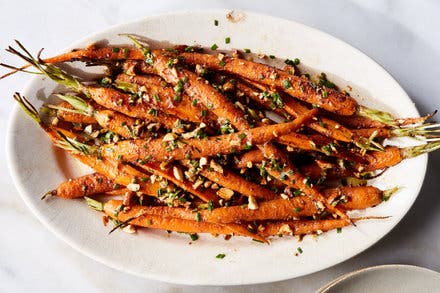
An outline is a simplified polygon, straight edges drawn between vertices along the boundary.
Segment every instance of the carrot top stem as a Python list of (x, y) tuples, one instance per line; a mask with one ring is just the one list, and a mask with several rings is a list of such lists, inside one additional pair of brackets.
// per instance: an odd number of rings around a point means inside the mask
[(434, 151), (440, 148), (440, 139), (430, 142), (421, 145), (403, 148), (401, 149), (402, 155), (405, 158), (411, 158), (427, 153)]
[(390, 189), (386, 190), (385, 189), (382, 193), (382, 197), (383, 201), (385, 201), (389, 200), (391, 196), (395, 194), (395, 193), (401, 188), (397, 186)]
[(397, 125), (394, 118), (391, 114), (387, 112), (374, 109), (363, 106), (359, 106), (357, 113), (360, 116), (368, 118), (379, 122), (389, 126), (397, 126)]
[(34, 120), (37, 124), (42, 125), (42, 121), (37, 110), (26, 98), (22, 96), (17, 92), (13, 95), (13, 97), (26, 114)]
[(16, 40), (16, 42), (19, 47), (23, 52), (20, 51), (10, 46), (7, 50), (10, 53), (18, 56), (23, 59), (30, 64), (31, 64), (43, 74), (51, 79), (56, 82), (72, 89), (78, 92), (82, 92), (87, 95), (87, 89), (75, 78), (54, 65), (46, 64), (39, 57), (35, 58), (20, 42)]
[(390, 129), (393, 136), (399, 137), (403, 137), (407, 136), (412, 137), (417, 137), (419, 136), (427, 138), (436, 138), (440, 137), (440, 123), (426, 123), (421, 125), (412, 127), (406, 127)]

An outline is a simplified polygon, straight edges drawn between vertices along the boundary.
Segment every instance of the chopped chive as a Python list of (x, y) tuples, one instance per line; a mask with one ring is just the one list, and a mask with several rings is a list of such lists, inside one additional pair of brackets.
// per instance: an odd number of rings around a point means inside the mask
[(215, 258), (222, 259), (227, 255), (223, 254), (219, 254), (215, 256), (217, 257)]
[(219, 21), (218, 20), (214, 20), (214, 25), (217, 26), (219, 25)]
[(338, 227), (337, 229), (337, 233), (341, 233), (342, 232), (342, 228)]
[(294, 65), (299, 65), (300, 64), (300, 60), (297, 58), (295, 58), (293, 62), (294, 62)]
[(206, 117), (207, 113), (207, 111), (203, 109), (201, 112), (201, 116), (204, 117)]
[(297, 250), (301, 255), (303, 252), (303, 251), (301, 247), (298, 247)]
[(240, 135), (239, 133), (239, 139), (242, 140), (246, 137), (246, 134), (245, 133), (241, 133)]
[(196, 220), (197, 222), (201, 222), (201, 216), (199, 212), (197, 212), (196, 215)]
[(244, 51), (246, 53), (251, 53), (251, 50), (247, 48), (245, 48)]
[(219, 66), (224, 67), (225, 66), (225, 62), (222, 60), (220, 61), (219, 62)]
[(290, 80), (286, 79), (288, 80), (284, 80), (283, 85), (284, 88), (287, 89), (291, 88), (291, 85)]
[(230, 37), (226, 37), (225, 39), (225, 43), (228, 44), (229, 44), (231, 40), (230, 41)]
[(275, 59), (276, 57), (273, 55), (269, 55), (270, 60), (271, 59)]
[(112, 50), (113, 53), (118, 53), (120, 50), (121, 49), (117, 47), (113, 47)]
[(199, 239), (199, 238), (198, 234), (190, 234), (190, 237), (192, 241), (195, 241)]
[(103, 209), (103, 204), (100, 202), (95, 200), (88, 197), (83, 197), (85, 198), (87, 203), (89, 207), (97, 211), (102, 211)]
[(198, 101), (196, 100), (198, 99), (193, 99), (192, 102), (192, 106), (196, 106)]
[(302, 210), (300, 207), (295, 207), (294, 210), (297, 214), (298, 213)]
[(213, 44), (211, 47), (211, 50), (214, 50), (218, 49), (218, 45), (217, 44)]
[(208, 202), (208, 209), (207, 207), (208, 211), (212, 211), (213, 209), (213, 202), (214, 201), (210, 200)]

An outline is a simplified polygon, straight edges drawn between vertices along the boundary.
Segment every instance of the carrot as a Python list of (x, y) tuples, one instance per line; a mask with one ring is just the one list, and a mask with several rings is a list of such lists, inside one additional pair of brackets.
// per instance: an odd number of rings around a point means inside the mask
[(131, 94), (124, 93), (112, 88), (97, 87), (84, 85), (80, 81), (56, 67), (52, 65), (42, 63), (42, 61), (36, 59), (19, 43), (20, 48), (25, 52), (25, 55), (10, 47), (9, 51), (17, 55), (31, 64), (43, 74), (47, 76), (54, 81), (86, 96), (92, 99), (98, 104), (112, 110), (117, 111), (132, 117), (145, 119), (150, 121), (154, 121), (160, 123), (166, 127), (172, 129), (179, 120), (177, 117), (169, 116), (162, 112), (158, 111), (153, 108), (141, 98), (134, 98)]
[(262, 225), (260, 229), (259, 235), (266, 237), (275, 236), (280, 236), (303, 235), (310, 234), (318, 232), (322, 233), (323, 232), (332, 230), (344, 227), (348, 225), (347, 221), (339, 219), (326, 219), (322, 220), (298, 220), (284, 221), (270, 222)]
[(98, 173), (94, 173), (86, 175), (80, 177), (68, 180), (62, 183), (54, 190), (49, 192), (47, 195), (51, 195), (56, 196), (67, 199), (71, 199), (86, 196), (102, 193), (112, 189), (114, 185), (113, 181), (102, 175)]
[(316, 111), (311, 109), (308, 114), (288, 123), (278, 124), (255, 128), (235, 133), (209, 137), (203, 140), (195, 138), (177, 140), (171, 134), (164, 138), (147, 141), (143, 140), (132, 140), (120, 141), (116, 143), (103, 145), (96, 151), (107, 157), (129, 161), (144, 160), (148, 162), (163, 161), (171, 158), (175, 160), (182, 160), (188, 157), (193, 159), (221, 154), (228, 154), (243, 150), (248, 149), (253, 145), (265, 143), (273, 139), (278, 136), (294, 131), (300, 127), (314, 116)]
[(257, 163), (261, 163), (265, 158), (263, 153), (262, 151), (258, 149), (248, 151), (240, 156), (235, 164), (235, 167), (239, 169), (248, 168), (249, 166), (253, 166), (253, 164)]
[[(255, 92), (249, 87), (241, 82), (238, 82), (236, 86), (241, 91), (247, 96), (258, 103), (269, 109), (273, 110), (284, 117), (286, 112), (294, 117), (297, 117), (304, 114), (308, 109), (292, 98), (287, 96), (282, 96), (277, 92), (271, 94), (266, 91), (262, 93)], [(352, 142), (353, 135), (349, 129), (334, 121), (321, 116), (318, 121), (313, 121), (306, 126), (324, 135), (341, 141), (348, 142)], [(281, 108), (277, 108), (271, 100), (279, 97), (280, 101), (278, 104)]]
[(245, 60), (228, 57), (223, 58), (220, 62), (217, 56), (197, 53), (182, 53), (181, 55), (187, 63), (194, 65), (198, 64), (211, 69), (222, 71), (241, 76), (251, 80), (256, 81), (274, 87), (281, 89), (290, 95), (311, 104), (315, 104), (324, 109), (342, 115), (351, 115), (355, 113), (358, 106), (356, 101), (352, 98), (335, 90), (328, 88), (319, 86), (304, 78), (292, 75), (273, 67)]
[(354, 151), (350, 151), (349, 149), (343, 148), (337, 145), (335, 142), (328, 138), (320, 135), (307, 135), (296, 133), (289, 133), (291, 134), (284, 135), (278, 138), (277, 141), (288, 146), (302, 150), (309, 151), (316, 151), (322, 153), (326, 155), (361, 163), (365, 163), (365, 159), (361, 155)]
[(317, 159), (315, 162), (302, 166), (299, 168), (302, 174), (309, 177), (313, 180), (318, 180), (322, 178), (329, 179), (329, 180), (338, 179), (346, 177), (354, 176), (353, 172), (345, 168), (343, 168), (335, 164), (326, 162), (321, 162)]
[[(221, 207), (210, 210), (200, 210), (194, 211), (184, 208), (177, 208), (165, 206), (159, 206), (143, 207), (143, 214), (159, 216), (162, 218), (176, 218), (184, 220), (197, 220), (201, 222), (222, 223), (220, 224), (243, 222), (249, 222), (261, 220), (284, 220), (310, 216), (318, 215), (324, 211), (324, 206), (317, 204), (307, 196), (298, 196), (287, 199), (277, 199), (259, 203), (258, 209), (253, 210), (246, 207), (238, 206)], [(341, 207), (345, 210), (363, 209), (374, 206), (382, 202), (384, 198), (388, 198), (397, 190), (382, 191), (374, 187), (367, 186), (365, 187), (344, 187), (324, 190), (326, 201), (330, 204)]]
[(95, 102), (104, 107), (124, 114), (131, 117), (144, 119), (148, 121), (153, 121), (161, 124), (170, 129), (174, 128), (176, 123), (179, 119), (176, 117), (167, 115), (164, 113), (153, 108), (148, 104), (144, 102), (144, 99), (140, 98), (133, 100), (133, 97), (127, 94), (111, 88), (95, 87), (87, 87), (85, 91)]
[(271, 175), (276, 178), (289, 187), (298, 188), (303, 192), (312, 198), (315, 202), (317, 204), (321, 203), (327, 208), (329, 212), (333, 213), (346, 220), (349, 220), (347, 215), (333, 206), (325, 202), (323, 195), (315, 188), (311, 184), (309, 179), (305, 177), (297, 171), (295, 166), (290, 162), (285, 154), (275, 148), (265, 148), (261, 149), (265, 157), (269, 159), (275, 161), (266, 167), (266, 168)]
[(62, 102), (56, 106), (56, 110), (57, 110), (56, 114), (59, 119), (68, 122), (76, 123), (95, 124), (97, 123), (96, 119), (90, 116), (75, 112), (68, 110), (76, 110), (67, 102)]
[(93, 169), (99, 173), (114, 181), (115, 185), (114, 188), (119, 188), (119, 185), (126, 186), (132, 186), (131, 189), (135, 189), (147, 195), (157, 197), (158, 191), (161, 187), (158, 181), (152, 182), (148, 182), (148, 175), (137, 170), (131, 166), (118, 160), (82, 153), (84, 152), (83, 145), (72, 139), (76, 135), (66, 130), (44, 127), (44, 129), (54, 144), (70, 153), (74, 158)]
[(146, 163), (144, 164), (137, 164), (137, 166), (149, 172), (167, 179), (172, 182), (177, 186), (190, 193), (196, 196), (206, 202), (211, 201), (217, 203), (219, 198), (218, 197), (213, 189), (206, 189), (202, 190), (198, 188), (193, 187), (193, 184), (187, 180), (186, 181), (181, 168), (179, 166), (175, 166), (171, 168), (163, 170), (158, 164), (150, 163)]
[(213, 169), (212, 167), (201, 169), (199, 173), (203, 176), (212, 181), (219, 184), (224, 187), (236, 192), (240, 193), (246, 196), (252, 196), (256, 198), (268, 200), (269, 199), (273, 199), (279, 197), (277, 194), (269, 189), (265, 188), (260, 185), (247, 180), (238, 175), (231, 171), (225, 170), (222, 167), (221, 171)]
[(223, 95), (216, 90), (210, 85), (205, 83), (201, 78), (194, 73), (183, 68), (177, 69), (175, 65), (169, 66), (169, 62), (175, 59), (172, 57), (167, 57), (165, 51), (156, 50), (153, 53), (154, 58), (153, 67), (161, 77), (171, 84), (175, 85), (180, 81), (186, 80), (184, 89), (185, 93), (194, 99), (197, 99), (218, 117), (226, 120), (240, 129), (245, 128), (249, 128), (249, 124), (243, 116), (243, 112), (235, 107), (232, 103), (225, 103), (226, 99)]
[(181, 119), (193, 122), (204, 122), (209, 125), (212, 121), (216, 121), (217, 117), (211, 114), (203, 115), (207, 109), (196, 102), (194, 104), (190, 97), (182, 93), (185, 84), (183, 81), (173, 89), (167, 85), (162, 78), (155, 76), (132, 76), (125, 74), (121, 74), (117, 76), (116, 82), (130, 83), (130, 85), (134, 85), (136, 92), (141, 89), (146, 92), (154, 105), (164, 112), (181, 118)]
[(217, 234), (246, 236), (261, 241), (266, 242), (265, 238), (250, 232), (244, 226), (237, 224), (221, 224), (195, 221), (195, 218), (188, 220), (176, 218), (163, 217), (146, 213), (144, 211), (150, 207), (138, 206), (131, 206), (128, 211), (123, 210), (119, 211), (123, 201), (111, 200), (103, 204), (103, 211), (109, 216), (125, 223), (126, 222), (136, 226), (188, 233), (206, 233)]

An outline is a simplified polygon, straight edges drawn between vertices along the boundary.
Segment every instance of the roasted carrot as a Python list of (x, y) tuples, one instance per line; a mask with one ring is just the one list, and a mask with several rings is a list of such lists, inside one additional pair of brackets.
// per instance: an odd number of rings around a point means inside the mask
[(263, 152), (262, 153), (260, 149), (255, 149), (247, 152), (241, 155), (235, 163), (235, 167), (239, 169), (248, 168), (253, 166), (253, 164), (257, 163), (261, 163), (265, 158)]
[(221, 169), (209, 167), (201, 169), (199, 173), (203, 176), (212, 181), (219, 184), (224, 187), (249, 197), (250, 196), (260, 199), (268, 200), (273, 199), (279, 197), (276, 193), (260, 185), (247, 180), (232, 171)]
[(228, 154), (243, 150), (248, 149), (254, 145), (266, 143), (278, 136), (294, 131), (300, 127), (314, 116), (317, 111), (311, 110), (308, 114), (288, 123), (278, 124), (259, 127), (235, 133), (209, 137), (202, 140), (195, 138), (177, 140), (176, 137), (171, 134), (160, 139), (154, 139), (149, 141), (141, 140), (132, 140), (120, 141), (116, 143), (103, 145), (95, 151), (100, 153), (104, 156), (116, 159), (118, 158), (127, 161), (144, 160), (148, 162), (162, 161), (167, 159), (182, 160), (188, 157), (193, 159), (221, 154)]
[(174, 166), (171, 168), (166, 169), (162, 169), (159, 164), (151, 163), (146, 163), (144, 164), (136, 164), (141, 168), (149, 172), (167, 179), (172, 182), (177, 186), (190, 193), (196, 196), (206, 202), (211, 201), (217, 203), (219, 199), (214, 190), (210, 189), (206, 189), (202, 190), (198, 188), (195, 188), (191, 182), (185, 179), (184, 174), (180, 166)]
[(324, 109), (342, 115), (353, 115), (357, 110), (358, 104), (353, 98), (329, 88), (319, 86), (304, 78), (291, 75), (279, 69), (262, 64), (249, 61), (242, 59), (238, 59), (230, 57), (225, 57), (220, 61), (217, 56), (197, 53), (182, 53), (181, 55), (187, 63), (194, 65), (198, 64), (211, 69), (226, 72), (244, 77), (248, 79), (281, 89), (290, 95), (311, 104), (315, 104)]
[(85, 115), (81, 113), (79, 113), (72, 111), (68, 111), (71, 110), (75, 110), (74, 106), (73, 108), (69, 103), (63, 101), (60, 104), (56, 105), (57, 109), (56, 110), (56, 114), (59, 119), (68, 122), (76, 123), (95, 124), (97, 123), (96, 119), (90, 116)]
[(80, 97), (63, 94), (58, 94), (57, 96), (70, 104), (71, 106), (76, 108), (75, 110), (84, 115), (93, 118), (102, 128), (107, 129), (125, 138), (144, 138), (148, 137), (150, 133), (147, 128), (143, 120), (131, 117), (113, 110), (109, 110), (101, 107), (98, 105), (88, 103)]
[(323, 220), (298, 220), (282, 221), (270, 222), (261, 226), (259, 234), (265, 237), (276, 236), (306, 235), (318, 232), (320, 233), (348, 226), (348, 222), (340, 219), (325, 219)]
[(145, 211), (149, 207), (139, 206), (131, 206), (128, 211), (119, 211), (122, 203), (122, 201), (110, 200), (103, 205), (103, 210), (107, 215), (120, 221), (125, 222), (136, 226), (188, 233), (205, 233), (230, 235), (247, 236), (261, 241), (266, 242), (265, 238), (248, 231), (245, 226), (237, 224), (222, 224), (203, 222), (198, 222), (195, 217), (190, 220), (186, 220), (178, 218), (163, 217), (146, 213)]
[[(286, 112), (294, 117), (297, 117), (304, 114), (308, 109), (292, 98), (287, 96), (282, 97), (278, 92), (272, 93), (265, 91), (261, 93), (255, 92), (249, 87), (242, 82), (238, 82), (236, 85), (238, 89), (244, 93), (248, 97), (267, 108), (273, 110), (284, 117)], [(313, 121), (306, 126), (324, 135), (341, 141), (350, 142), (352, 141), (353, 135), (349, 129), (334, 121), (323, 117), (319, 117), (318, 121)], [(273, 99), (279, 99), (278, 103), (274, 105)]]
[(102, 193), (112, 189), (114, 185), (113, 181), (109, 179), (105, 176), (98, 173), (94, 173), (86, 175), (80, 177), (68, 180), (62, 183), (54, 190), (49, 192), (48, 194), (59, 197), (67, 199), (71, 199), (86, 196)]
[(173, 57), (167, 57), (166, 52), (164, 51), (157, 50), (153, 52), (154, 60), (153, 67), (161, 77), (171, 84), (175, 85), (180, 81), (186, 80), (184, 90), (188, 95), (194, 99), (197, 99), (218, 117), (221, 119), (226, 119), (232, 124), (241, 129), (246, 127), (249, 128), (249, 124), (243, 116), (243, 112), (235, 107), (232, 103), (223, 103), (226, 99), (223, 95), (214, 89), (211, 85), (207, 84), (198, 76), (195, 73), (183, 68), (177, 69), (175, 65), (169, 66), (170, 59), (173, 60)]
[(168, 85), (163, 79), (157, 76), (139, 76), (141, 75), (132, 76), (125, 74), (121, 74), (117, 76), (116, 83), (121, 82), (135, 86), (135, 93), (142, 89), (148, 97), (156, 107), (164, 112), (181, 118), (181, 119), (193, 122), (204, 122), (209, 125), (218, 118), (210, 113), (204, 114), (206, 112), (206, 108), (195, 102), (188, 96), (182, 92), (187, 83), (182, 80), (174, 89)]
[(158, 122), (168, 128), (172, 129), (179, 120), (177, 117), (170, 116), (153, 108), (141, 97), (134, 97), (130, 94), (124, 93), (112, 88), (109, 88), (85, 85), (75, 78), (53, 65), (42, 63), (42, 61), (36, 59), (18, 43), (25, 53), (25, 55), (10, 47), (9, 50), (31, 64), (43, 74), (47, 76), (54, 81), (86, 96), (92, 99), (98, 104), (106, 108), (117, 111), (132, 117)]
[[(324, 210), (324, 205), (316, 203), (307, 196), (298, 196), (293, 198), (283, 199), (277, 199), (259, 203), (258, 209), (249, 209), (246, 207), (238, 206), (222, 207), (216, 208), (211, 211), (207, 210), (191, 210), (184, 208), (176, 208), (165, 206), (159, 206), (143, 207), (143, 214), (159, 216), (162, 218), (176, 218), (184, 220), (197, 220), (201, 222), (222, 223), (220, 224), (243, 222), (250, 222), (260, 220), (278, 220), (299, 219), (299, 217), (314, 216), (321, 214)], [(396, 190), (394, 189), (384, 192), (374, 187), (368, 186), (364, 187), (346, 187), (323, 190), (326, 197), (326, 201), (330, 204), (341, 207), (345, 210), (363, 209), (374, 206), (378, 204), (393, 194)]]

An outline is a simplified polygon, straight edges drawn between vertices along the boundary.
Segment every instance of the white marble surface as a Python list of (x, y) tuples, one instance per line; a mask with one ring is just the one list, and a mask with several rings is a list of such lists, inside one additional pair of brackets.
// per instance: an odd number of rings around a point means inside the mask
[[(436, 1), (384, 1), (308, 1), (170, 1), (162, 0), (156, 4), (145, 1), (102, 1), (14, 1), (0, 0), (0, 48), (5, 48), (16, 39), (22, 40), (29, 49), (36, 50), (43, 46), (47, 48), (46, 54), (52, 54), (85, 35), (113, 25), (163, 12), (182, 10), (218, 8), (252, 10), (298, 21), (327, 32), (359, 48), (380, 63), (395, 77), (414, 100), (420, 111), (424, 113), (439, 107), (440, 43), (439, 19), (440, 3)], [(0, 81), (2, 104), (0, 108), (0, 183), (3, 188), (0, 197), (0, 221), (3, 225), (0, 243), (0, 292), (116, 292), (204, 292), (209, 288), (172, 285), (132, 276), (106, 267), (80, 254), (50, 233), (31, 213), (24, 204), (14, 187), (6, 166), (5, 141), (9, 114), (13, 108), (12, 93), (23, 88), (29, 77), (24, 74)], [(440, 188), (440, 153), (430, 155), (428, 171), (421, 193), (415, 204), (403, 221), (385, 238), (367, 251), (335, 267), (304, 277), (276, 283), (237, 287), (210, 287), (209, 292), (311, 292), (339, 275), (366, 266), (391, 263), (417, 264), (440, 272), (440, 198), (437, 193)], [(8, 63), (15, 61), (2, 51), (0, 55), (0, 61)], [(6, 71), (0, 68), (0, 74)]]

